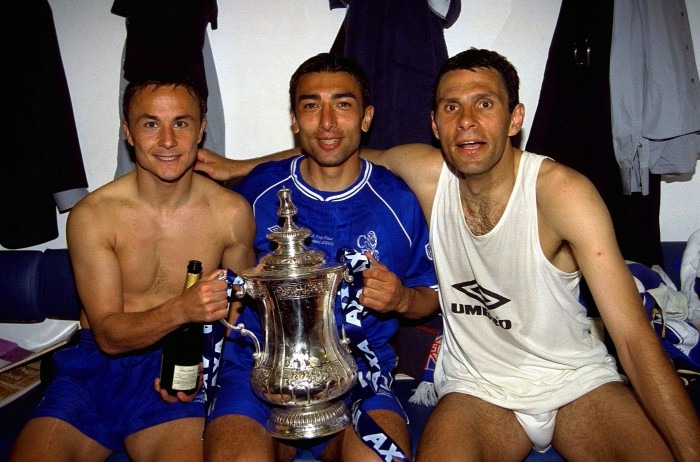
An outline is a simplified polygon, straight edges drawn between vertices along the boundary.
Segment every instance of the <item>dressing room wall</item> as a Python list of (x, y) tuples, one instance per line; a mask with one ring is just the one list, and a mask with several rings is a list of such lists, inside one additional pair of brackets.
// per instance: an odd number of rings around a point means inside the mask
[[(226, 128), (226, 156), (236, 158), (248, 158), (293, 147), (288, 110), (288, 81), (291, 74), (302, 61), (313, 55), (330, 49), (346, 13), (345, 9), (330, 10), (327, 0), (219, 0), (218, 29), (207, 31), (215, 62), (224, 109)], [(113, 179), (117, 163), (117, 150), (119, 123), (119, 86), (122, 51), (126, 34), (124, 18), (111, 14), (112, 0), (48, 0), (51, 6), (71, 97), (90, 191)], [(456, 23), (444, 33), (450, 56), (471, 46), (493, 49), (508, 57), (518, 70), (521, 78), (521, 100), (527, 109), (520, 148), (524, 148), (536, 109), (549, 49), (561, 3), (554, 0), (533, 0), (526, 2), (515, 0), (462, 0), (462, 12)], [(686, 240), (694, 230), (700, 228), (700, 163), (694, 173), (677, 178), (665, 178), (661, 185), (660, 225), (662, 241)], [(691, 29), (696, 62), (700, 62), (700, 0), (686, 0)], [(59, 237), (35, 248), (65, 247), (65, 221), (68, 213), (59, 214)]]

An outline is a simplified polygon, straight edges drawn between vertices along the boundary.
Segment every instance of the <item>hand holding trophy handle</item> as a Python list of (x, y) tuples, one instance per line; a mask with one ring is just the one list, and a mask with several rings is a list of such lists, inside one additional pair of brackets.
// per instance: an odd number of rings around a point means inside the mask
[[(250, 337), (253, 340), (255, 351), (252, 356), (256, 360), (260, 359), (261, 355), (261, 351), (260, 342), (253, 332), (247, 329), (243, 323), (239, 323), (235, 325), (228, 322), (226, 318), (224, 318), (219, 321), (229, 329), (239, 331), (243, 335)], [(219, 279), (225, 281), (231, 285), (238, 285), (240, 288), (234, 292), (235, 298), (243, 298), (245, 295), (245, 289), (243, 280), (234, 272), (229, 269), (223, 271), (216, 277)]]

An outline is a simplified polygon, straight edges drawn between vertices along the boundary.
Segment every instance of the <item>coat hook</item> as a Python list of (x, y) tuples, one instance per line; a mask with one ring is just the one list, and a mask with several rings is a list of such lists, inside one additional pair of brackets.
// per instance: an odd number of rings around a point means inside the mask
[[(574, 64), (579, 67), (590, 67), (590, 55), (591, 49), (587, 39), (584, 40), (584, 46), (579, 46), (578, 42), (574, 42)], [(585, 54), (583, 53), (585, 49)]]

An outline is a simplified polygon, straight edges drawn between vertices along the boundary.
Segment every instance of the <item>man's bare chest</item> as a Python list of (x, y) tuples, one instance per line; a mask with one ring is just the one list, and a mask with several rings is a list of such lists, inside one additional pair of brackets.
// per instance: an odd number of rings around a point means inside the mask
[(474, 200), (470, 201), (466, 201), (462, 198), (462, 209), (464, 218), (469, 229), (475, 235), (484, 235), (491, 231), (497, 224), (502, 217), (507, 203), (493, 203), (489, 201)]

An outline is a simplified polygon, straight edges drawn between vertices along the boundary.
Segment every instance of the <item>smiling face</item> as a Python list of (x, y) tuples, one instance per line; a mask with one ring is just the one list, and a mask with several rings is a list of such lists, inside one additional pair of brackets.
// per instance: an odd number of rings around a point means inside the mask
[(522, 125), (524, 110), (522, 104), (517, 104), (512, 113), (508, 109), (508, 95), (500, 72), (490, 68), (476, 68), (472, 70), (453, 70), (445, 73), (439, 81), (436, 93), (436, 108), (432, 115), (432, 126), (434, 134), (440, 141), (446, 162), (463, 175), (481, 175), (490, 171), (496, 166), (506, 152), (512, 148), (509, 137), (517, 134)]
[(143, 88), (134, 95), (129, 108), (128, 123), (123, 123), (128, 142), (134, 147), (137, 167), (149, 172), (163, 181), (172, 182), (182, 177), (195, 164), (198, 145), (202, 138), (205, 125), (197, 99), (183, 86), (165, 85), (161, 86), (151, 85)]
[(358, 83), (353, 76), (346, 72), (311, 72), (301, 76), (296, 87), (294, 107), (291, 113), (293, 133), (298, 134), (303, 151), (318, 165), (324, 167), (337, 167), (342, 165), (351, 157), (358, 157), (362, 133), (369, 129), (373, 114), (373, 107), (369, 106), (363, 109), (362, 93)]

